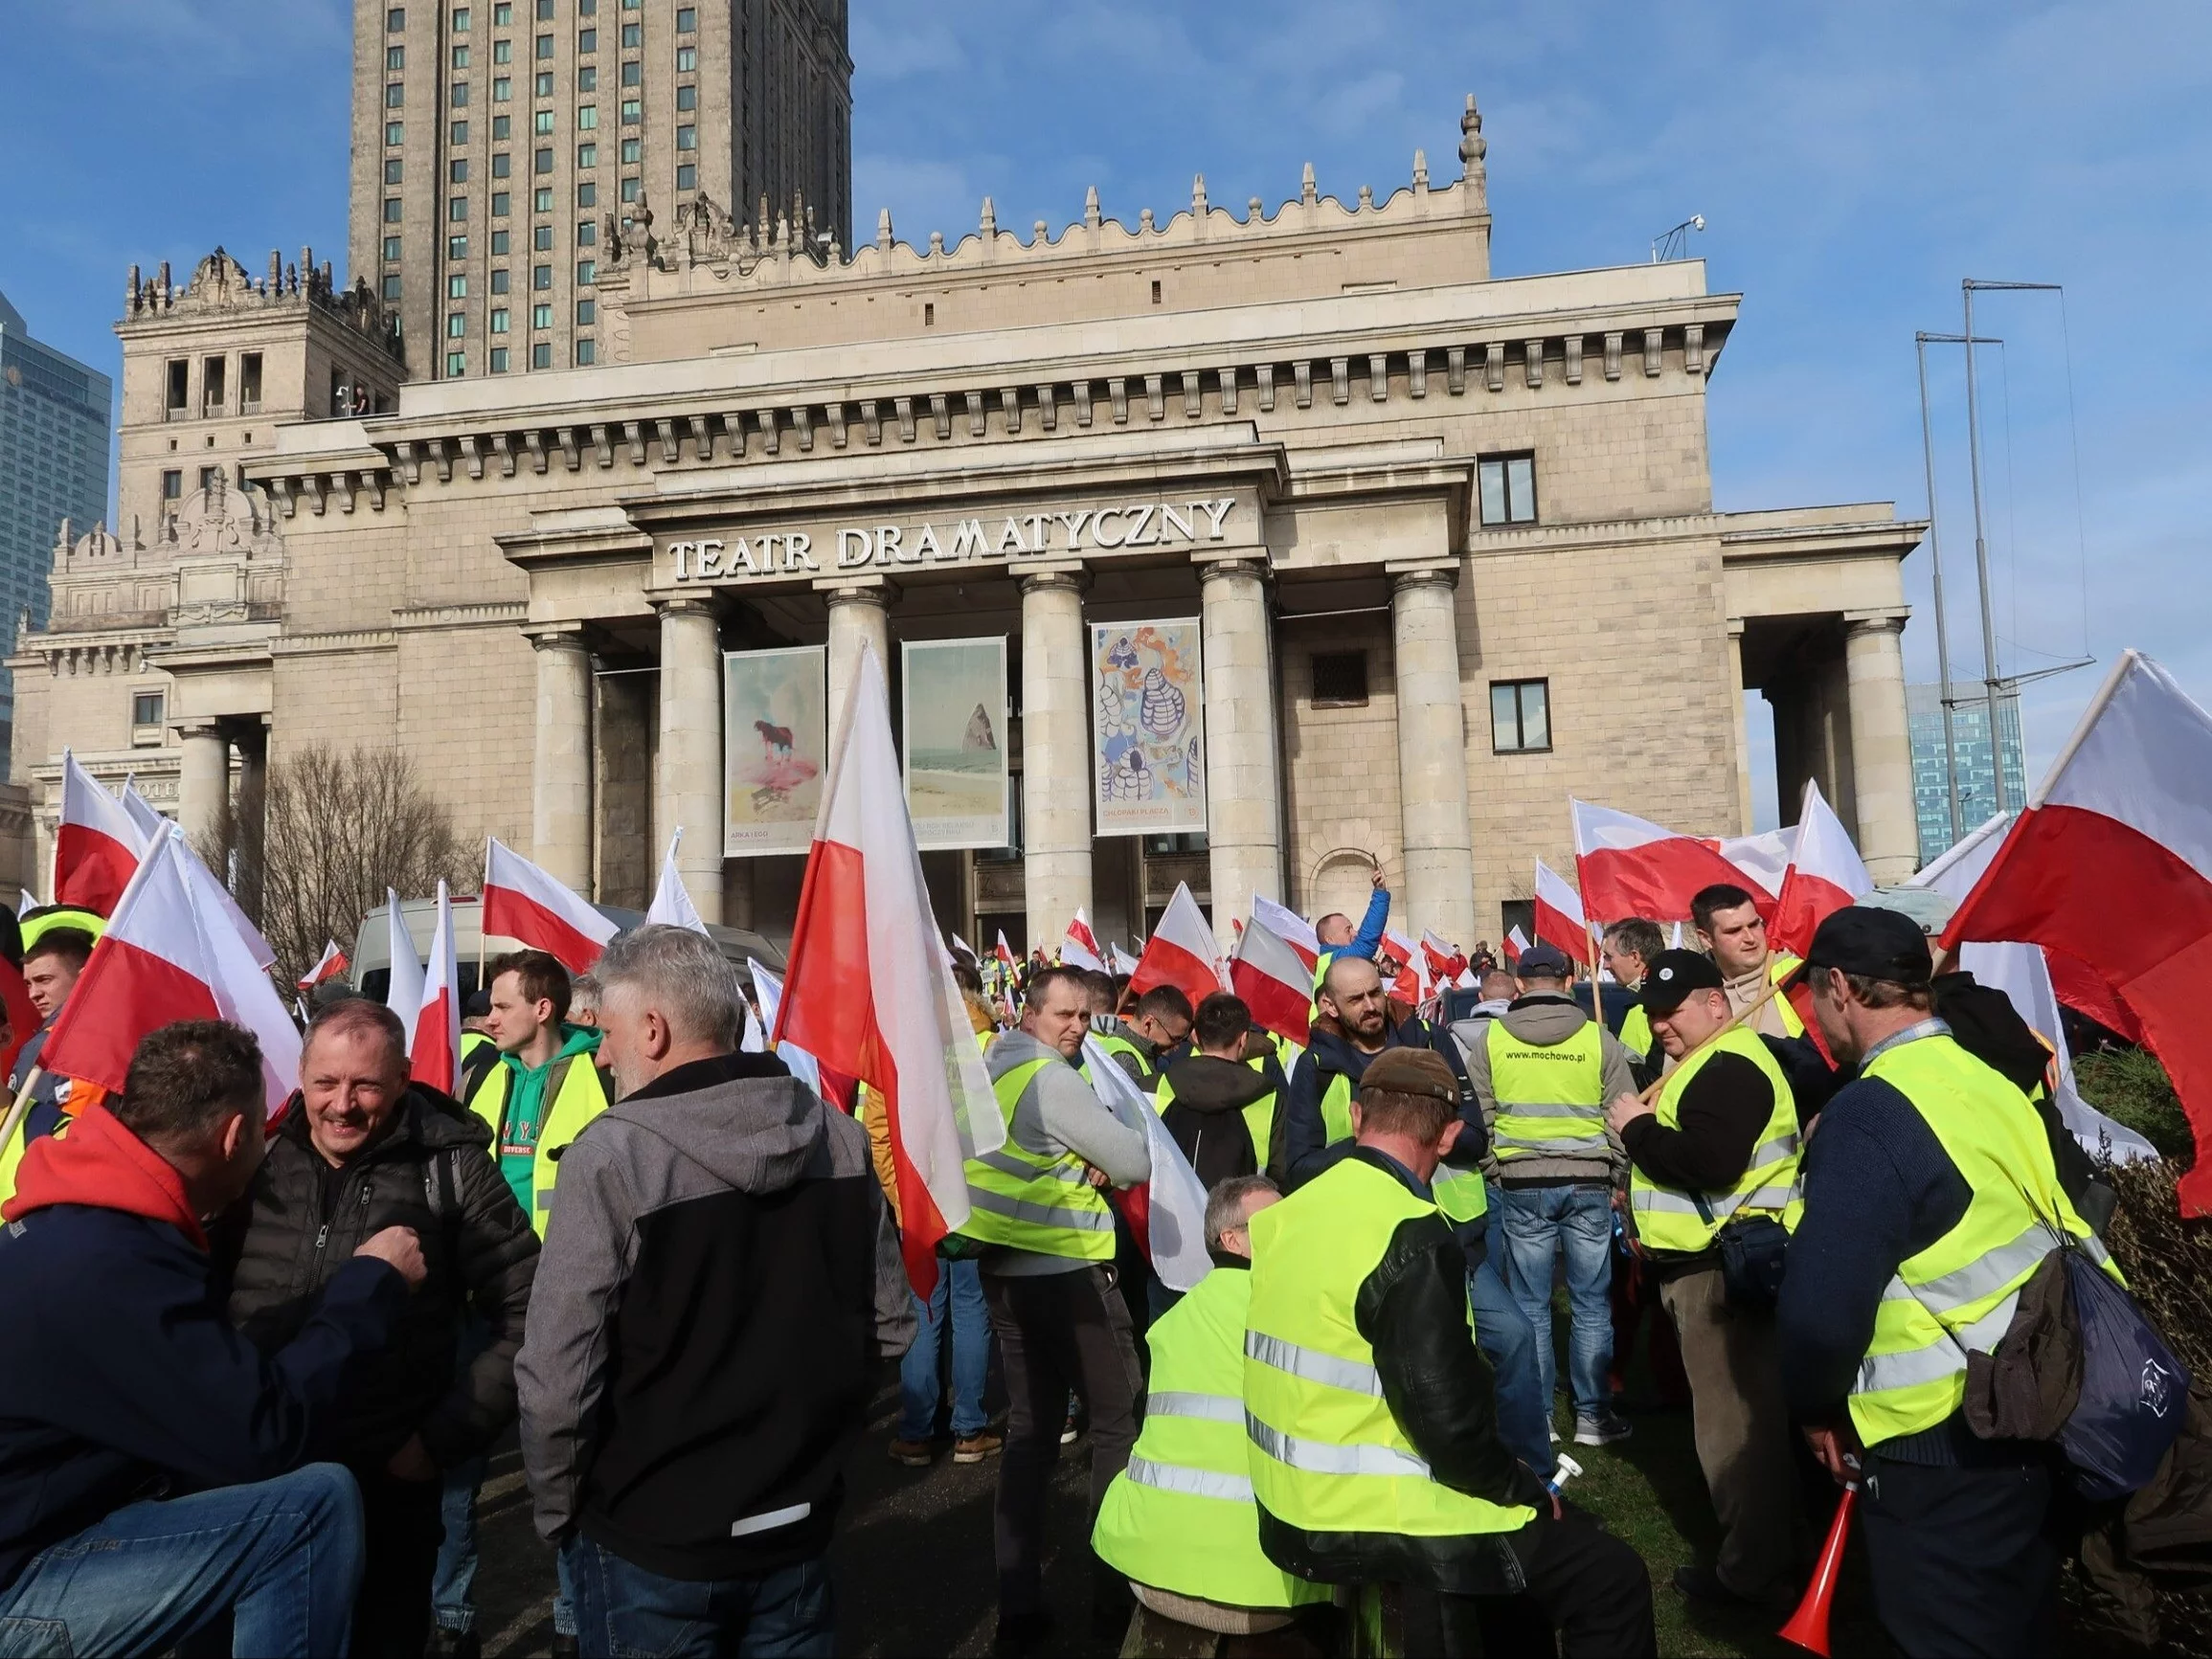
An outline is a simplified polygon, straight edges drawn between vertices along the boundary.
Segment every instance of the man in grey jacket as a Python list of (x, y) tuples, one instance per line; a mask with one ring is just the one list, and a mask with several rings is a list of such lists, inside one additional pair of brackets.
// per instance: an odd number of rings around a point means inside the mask
[[(1113, 1278), (1114, 1229), (1100, 1188), (1135, 1186), (1150, 1179), (1150, 1161), (1142, 1126), (1123, 1123), (1100, 1102), (1078, 1065), (1090, 1015), (1082, 974), (1053, 967), (1031, 978), (1020, 1026), (993, 1042), (986, 1060), (1007, 1128), (1007, 1145), (969, 1165), (971, 1214), (966, 1235), (988, 1245), (981, 1263), (985, 1300), (1000, 1342), (1010, 1408), (994, 1515), (1000, 1606), (995, 1652), (1039, 1651), (1050, 1632), (1041, 1587), (1046, 1499), (1072, 1388), (1090, 1407), (1093, 1519), (1110, 1483), (1125, 1467), (1137, 1433), (1136, 1401), (1142, 1383), (1129, 1314)], [(1127, 1614), (1128, 1596), (1117, 1577), (1095, 1562), (1093, 1622), (1117, 1629)]]
[(1625, 1438), (1632, 1430), (1612, 1409), (1606, 1387), (1613, 1344), (1609, 1297), (1614, 1190), (1626, 1177), (1624, 1153), (1605, 1123), (1605, 1103), (1635, 1090), (1629, 1054), (1610, 1032), (1593, 1023), (1567, 993), (1571, 967), (1564, 953), (1540, 944), (1522, 953), (1516, 975), (1518, 997), (1496, 1018), (1456, 1021), (1452, 1028), (1490, 1132), (1490, 1173), (1498, 1182), (1508, 1284), (1537, 1333), (1544, 1406), (1548, 1414), (1556, 1382), (1550, 1306), (1554, 1260), (1564, 1247), (1571, 1318), (1569, 1371), (1577, 1445), (1601, 1446)]
[(517, 1369), (523, 1450), (539, 1532), (564, 1551), (576, 1589), (581, 1652), (673, 1651), (706, 1627), (714, 1650), (831, 1654), (834, 1621), (825, 1559), (849, 1449), (861, 1431), (879, 1359), (902, 1353), (914, 1334), (913, 1300), (864, 1130), (791, 1077), (776, 1056), (738, 1053), (743, 1003), (734, 972), (708, 938), (682, 929), (649, 925), (614, 942), (600, 959), (602, 1050), (621, 1097), (569, 1146)]

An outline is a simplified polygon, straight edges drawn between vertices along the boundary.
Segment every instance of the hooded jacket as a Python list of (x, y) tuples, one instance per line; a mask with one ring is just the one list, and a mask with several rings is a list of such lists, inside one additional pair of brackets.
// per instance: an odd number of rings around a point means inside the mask
[[(488, 1153), (490, 1130), (449, 1098), (421, 1085), (410, 1085), (384, 1137), (339, 1169), (313, 1148), (297, 1093), (246, 1198), (217, 1223), (214, 1254), (224, 1273), (231, 1320), (265, 1354), (293, 1341), (335, 1274), (367, 1238), (391, 1225), (416, 1229), (428, 1271), (385, 1351), (368, 1365), (336, 1436), (336, 1455), (358, 1468), (378, 1468), (415, 1433), (440, 1468), (450, 1468), (488, 1446), (515, 1419), (513, 1365), (538, 1259), (536, 1235)], [(473, 1314), (487, 1328), (488, 1344), (463, 1368), (457, 1364), (463, 1326)]]
[(774, 1056), (737, 1053), (678, 1065), (598, 1116), (568, 1151), (518, 1366), (524, 1461), (540, 1534), (557, 1542), (576, 1532), (648, 1572), (689, 1581), (754, 1576), (820, 1556), (827, 1546), (842, 1495), (844, 1465), (863, 1427), (878, 1357), (902, 1354), (914, 1335), (913, 1297), (861, 1125), (830, 1110)]
[[(1587, 1155), (1545, 1155), (1512, 1159), (1501, 1167), (1493, 1156), (1485, 1156), (1485, 1175), (1508, 1187), (1585, 1182), (1616, 1183), (1626, 1177), (1626, 1162), (1619, 1139), (1609, 1129)], [(1514, 1039), (1529, 1045), (1549, 1048), (1573, 1039), (1589, 1022), (1589, 1016), (1564, 994), (1537, 993), (1518, 998), (1495, 1018)], [(1489, 1018), (1456, 1020), (1450, 1032), (1460, 1053), (1488, 1133), (1494, 1133), (1499, 1103), (1492, 1078), (1488, 1035)], [(1609, 1031), (1601, 1035), (1603, 1105), (1625, 1093), (1636, 1093), (1630, 1054)]]
[(60, 1137), (42, 1138), (26, 1151), (0, 1241), (0, 1586), (13, 1581), (31, 1556), (134, 1500), (272, 1478), (320, 1455), (339, 1401), (360, 1387), (359, 1357), (381, 1347), (410, 1300), (403, 1277), (380, 1260), (349, 1258), (330, 1275), (321, 1299), (283, 1348), (265, 1356), (233, 1329), (212, 1290), (206, 1239), (176, 1171), (100, 1105), (89, 1107)]
[[(1347, 1078), (1355, 1094), (1371, 1056), (1357, 1047), (1335, 1018), (1318, 1014), (1312, 1024), (1310, 1043), (1292, 1070), (1288, 1094), (1277, 1116), (1287, 1191), (1324, 1172), (1352, 1143), (1347, 1139), (1333, 1145), (1328, 1140), (1320, 1104), (1335, 1075)], [(1449, 1160), (1455, 1167), (1474, 1167), (1487, 1153), (1487, 1135), (1466, 1082), (1466, 1072), (1456, 1044), (1393, 998), (1386, 1004), (1386, 1028), (1381, 1051), (1399, 1046), (1429, 1046), (1443, 1056), (1461, 1083), (1463, 1130)]]
[(1264, 1069), (1235, 1061), (1201, 1054), (1171, 1062), (1163, 1075), (1171, 1098), (1162, 1114), (1162, 1122), (1208, 1191), (1223, 1179), (1261, 1172), (1243, 1110), (1277, 1090), (1281, 1075), (1271, 1064)]

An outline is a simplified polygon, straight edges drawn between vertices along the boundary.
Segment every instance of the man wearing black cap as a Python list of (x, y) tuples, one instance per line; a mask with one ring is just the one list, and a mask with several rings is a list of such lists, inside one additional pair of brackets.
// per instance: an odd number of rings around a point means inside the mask
[(1804, 1167), (1804, 1206), (1777, 1312), (1786, 1401), (1820, 1460), (1840, 1481), (1858, 1480), (1879, 1618), (1904, 1654), (2034, 1652), (2049, 1642), (2059, 1562), (2049, 1524), (2053, 1489), (2047, 1447), (1976, 1438), (1965, 1426), (1962, 1408), (1968, 1351), (1993, 1351), (2008, 1327), (2020, 1291), (2063, 1228), (2100, 1262), (2105, 1254), (2062, 1190), (2043, 1128), (2019, 1087), (1963, 1049), (1933, 1012), (1930, 953), (1918, 927), (1894, 911), (1852, 906), (1825, 919), (1807, 953), (1814, 1013), (1833, 1055), (1859, 1073), (1824, 1109)]
[(1692, 1394), (1694, 1439), (1724, 1536), (1714, 1567), (1678, 1568), (1674, 1586), (1693, 1600), (1776, 1607), (1795, 1600), (1794, 1536), (1796, 1514), (1790, 1442), (1772, 1317), (1728, 1305), (1720, 1257), (1719, 1231), (1735, 1217), (1794, 1219), (1798, 1144), (1795, 1107), (1785, 1074), (1758, 1034), (1732, 1019), (1727, 980), (1709, 956), (1670, 949), (1649, 963), (1642, 1000), (1660, 1049), (1677, 1062), (1653, 1107), (1627, 1093), (1616, 1097), (1607, 1116), (1630, 1158), (1630, 1215), (1659, 1280), (1661, 1301), (1675, 1324)]

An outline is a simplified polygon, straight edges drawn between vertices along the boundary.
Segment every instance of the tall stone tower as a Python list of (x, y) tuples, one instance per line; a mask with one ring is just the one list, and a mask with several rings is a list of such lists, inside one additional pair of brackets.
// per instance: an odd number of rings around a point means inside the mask
[(819, 235), (850, 246), (850, 79), (845, 0), (355, 0), (350, 263), (398, 316), (411, 378), (446, 378), (595, 364), (601, 355), (596, 277), (606, 223), (648, 201), (665, 225), (675, 203), (704, 193), (741, 221), (766, 197), (781, 213), (801, 199)]

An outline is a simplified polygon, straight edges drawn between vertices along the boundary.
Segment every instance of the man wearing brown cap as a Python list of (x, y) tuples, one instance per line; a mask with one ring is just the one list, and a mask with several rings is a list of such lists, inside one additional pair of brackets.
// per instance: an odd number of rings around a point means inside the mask
[(1550, 1633), (1513, 1628), (1530, 1598), (1556, 1629), (1565, 1655), (1656, 1652), (1648, 1576), (1635, 1552), (1561, 1500), (1500, 1438), (1493, 1376), (1471, 1329), (1464, 1257), (1430, 1184), (1462, 1131), (1458, 1080), (1439, 1054), (1403, 1046), (1373, 1057), (1353, 1104), (1354, 1146), (1285, 1200), (1252, 1216), (1253, 1267), (1242, 1401), (1262, 1551), (1282, 1570), (1316, 1582), (1397, 1584), (1405, 1589), (1408, 1652), (1549, 1650)]
[(1627, 1093), (1615, 1098), (1607, 1116), (1631, 1160), (1630, 1215), (1677, 1333), (1691, 1390), (1695, 1445), (1724, 1535), (1714, 1567), (1680, 1567), (1673, 1578), (1676, 1590), (1696, 1601), (1772, 1608), (1794, 1601), (1795, 1507), (1789, 1421), (1783, 1404), (1774, 1325), (1771, 1312), (1730, 1303), (1722, 1268), (1722, 1228), (1794, 1219), (1798, 1144), (1794, 1102), (1786, 1076), (1759, 1035), (1732, 1019), (1727, 981), (1710, 957), (1671, 949), (1650, 962), (1642, 1002), (1662, 1051), (1677, 1062), (1653, 1107)]

